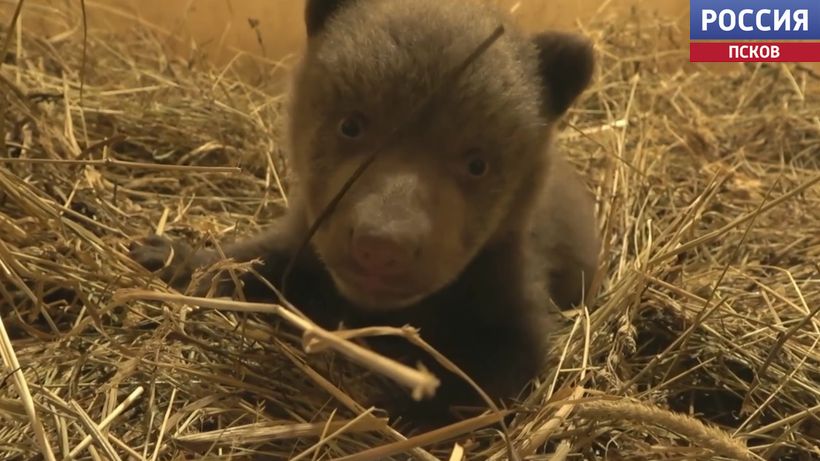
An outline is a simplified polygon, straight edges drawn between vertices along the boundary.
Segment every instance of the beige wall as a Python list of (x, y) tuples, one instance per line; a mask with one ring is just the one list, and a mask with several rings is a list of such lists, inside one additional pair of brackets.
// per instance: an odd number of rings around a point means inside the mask
[[(302, 15), (304, 0), (85, 0), (90, 12), (89, 21), (93, 27), (122, 27), (137, 18), (159, 26), (175, 38), (168, 41), (177, 52), (190, 54), (192, 42), (220, 63), (228, 59), (239, 49), (277, 60), (299, 50), (304, 34)], [(682, 26), (687, 25), (689, 0), (494, 0), (508, 8), (519, 3), (516, 16), (528, 31), (547, 27), (574, 28), (577, 21), (585, 22), (595, 14), (626, 13), (634, 6), (655, 10), (681, 17)], [(52, 21), (43, 6), (62, 9), (68, 4), (80, 3), (68, 0), (28, 0), (23, 23), (30, 27), (42, 27)], [(17, 0), (0, 0), (5, 10)], [(249, 23), (249, 18), (259, 22), (255, 30)], [(50, 31), (59, 30), (61, 25), (51, 24)], [(683, 27), (682, 34), (688, 34), (688, 30)]]
[[(227, 31), (224, 41), (227, 46), (234, 46), (276, 59), (296, 50), (302, 42), (304, 31), (302, 21), (303, 0), (106, 0), (101, 0), (111, 4), (126, 5), (152, 22), (158, 21), (167, 27), (173, 27), (193, 36), (199, 44), (207, 41), (218, 42), (223, 34)], [(532, 30), (549, 26), (570, 27), (579, 19), (588, 19), (605, 2), (598, 0), (496, 0), (508, 8), (520, 2), (516, 15), (525, 27)], [(688, 11), (688, 0), (616, 0), (607, 2), (610, 9), (627, 11), (630, 5), (638, 3), (646, 7), (650, 5), (654, 8), (684, 14)], [(263, 45), (259, 44), (256, 33), (249, 25), (248, 18), (253, 18), (259, 21), (258, 29)]]

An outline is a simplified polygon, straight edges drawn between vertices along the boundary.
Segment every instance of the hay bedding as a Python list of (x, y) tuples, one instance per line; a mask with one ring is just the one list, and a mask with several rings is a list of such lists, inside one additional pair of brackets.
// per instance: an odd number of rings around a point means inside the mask
[[(230, 69), (213, 69), (169, 57), (156, 34), (146, 29), (89, 36), (82, 99), (79, 84), (83, 58), (80, 32), (46, 39), (22, 31), (20, 43), (12, 36), (0, 73), (0, 98), (5, 146), (0, 163), (0, 314), (10, 341), (4, 341), (0, 394), (0, 452), (4, 459), (37, 459), (46, 443), (60, 459), (70, 453), (81, 459), (297, 458), (331, 459), (401, 442), (419, 459), (507, 459), (507, 446), (498, 430), (457, 428), (407, 439), (358, 405), (380, 378), (334, 353), (303, 354), (299, 339), (258, 314), (184, 309), (186, 303), (114, 299), (119, 290), (137, 287), (169, 292), (126, 257), (128, 242), (155, 229), (202, 243), (250, 233), (284, 207), (278, 184), (286, 179), (279, 143), (280, 97), (264, 86), (245, 82)], [(589, 173), (599, 195), (601, 224), (606, 234), (603, 294), (589, 303), (591, 313), (573, 316), (557, 341), (561, 372), (546, 372), (508, 432), (512, 446), (530, 459), (818, 459), (820, 455), (820, 319), (820, 266), (820, 76), (801, 66), (748, 65), (729, 75), (686, 64), (686, 50), (662, 37), (671, 36), (672, 22), (637, 13), (629, 18), (588, 25), (600, 52), (599, 77), (573, 113), (559, 143)], [(381, 459), (386, 452), (371, 453), (354, 459)], [(17, 361), (23, 381), (10, 376)]]

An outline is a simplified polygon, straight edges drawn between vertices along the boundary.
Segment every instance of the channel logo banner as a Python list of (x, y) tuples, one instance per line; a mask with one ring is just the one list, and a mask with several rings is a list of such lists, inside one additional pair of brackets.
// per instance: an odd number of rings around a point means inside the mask
[(820, 0), (690, 0), (690, 62), (820, 62)]

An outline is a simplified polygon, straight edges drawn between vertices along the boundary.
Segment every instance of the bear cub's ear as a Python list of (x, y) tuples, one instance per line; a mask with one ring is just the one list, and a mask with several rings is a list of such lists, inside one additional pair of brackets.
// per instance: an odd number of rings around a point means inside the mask
[(337, 11), (352, 0), (307, 0), (305, 8), (305, 22), (308, 37), (313, 37), (323, 30), (327, 22)]
[(581, 93), (590, 83), (594, 69), (594, 54), (592, 44), (587, 40), (579, 35), (561, 32), (544, 32), (533, 37), (532, 40), (538, 49), (539, 65), (539, 71), (543, 84), (543, 115), (551, 120), (561, 117)]

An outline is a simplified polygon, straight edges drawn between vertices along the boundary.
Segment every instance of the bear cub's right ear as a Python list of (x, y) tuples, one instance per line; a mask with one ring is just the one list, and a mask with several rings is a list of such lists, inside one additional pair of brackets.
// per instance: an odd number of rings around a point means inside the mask
[(575, 34), (551, 31), (535, 35), (532, 40), (538, 49), (539, 65), (539, 73), (542, 79), (542, 90), (543, 100), (542, 115), (551, 120), (555, 119), (563, 115), (577, 98), (590, 83), (594, 69), (594, 53), (592, 45), (587, 39)]

